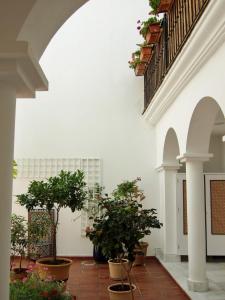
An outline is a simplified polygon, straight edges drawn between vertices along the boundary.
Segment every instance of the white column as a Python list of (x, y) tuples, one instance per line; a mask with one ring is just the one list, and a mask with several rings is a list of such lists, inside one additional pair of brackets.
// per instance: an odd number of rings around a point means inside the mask
[(12, 199), (12, 168), (14, 139), (15, 115), (16, 98), (30, 98), (35, 97), (35, 91), (47, 90), (48, 86), (47, 80), (37, 60), (32, 56), (32, 52), (27, 42), (23, 41), (6, 41), (0, 45), (0, 267), (0, 300), (9, 300), (9, 272), (10, 266), (9, 262), (10, 258), (10, 227)]
[(1, 251), (0, 260), (0, 299), (9, 299), (9, 281), (10, 273), (9, 275), (10, 257), (10, 231), (11, 217), (12, 195), (12, 165), (13, 157), (14, 135), (15, 114), (16, 94), (14, 87), (0, 82), (0, 246), (1, 244), (0, 253)]
[(203, 168), (203, 161), (206, 161), (212, 155), (206, 154), (187, 154), (183, 156), (182, 161), (186, 161), (186, 171), (187, 193), (187, 206), (188, 228), (188, 270), (189, 268), (188, 283), (189, 289), (193, 291), (203, 292), (208, 290), (208, 280), (206, 274), (206, 240), (205, 217), (204, 183)]
[(160, 173), (159, 172), (160, 178), (160, 213), (161, 219), (163, 226), (160, 230), (162, 233), (162, 257), (164, 261), (179, 261), (180, 257), (177, 253), (177, 214), (176, 191), (176, 181), (177, 171), (181, 166), (177, 164), (168, 164), (164, 163), (157, 169)]

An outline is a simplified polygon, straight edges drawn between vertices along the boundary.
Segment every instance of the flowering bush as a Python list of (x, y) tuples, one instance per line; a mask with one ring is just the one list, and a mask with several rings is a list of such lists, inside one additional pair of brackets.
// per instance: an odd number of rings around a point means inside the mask
[(46, 299), (51, 300), (72, 300), (73, 298), (68, 292), (64, 292), (65, 288), (64, 282), (57, 282), (49, 280), (43, 281), (41, 280), (36, 272), (32, 272), (29, 276), (21, 281), (15, 281), (10, 283), (10, 300), (42, 300)]

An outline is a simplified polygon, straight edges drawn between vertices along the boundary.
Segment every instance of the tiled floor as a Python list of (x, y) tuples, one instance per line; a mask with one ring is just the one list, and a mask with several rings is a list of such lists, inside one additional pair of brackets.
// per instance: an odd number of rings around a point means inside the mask
[(188, 263), (182, 262), (162, 262), (162, 263), (179, 284), (186, 292), (192, 300), (225, 300), (225, 263), (221, 262), (213, 263), (211, 262), (206, 264), (207, 272), (207, 277), (209, 281), (209, 290), (203, 293), (193, 292), (189, 291), (187, 286), (188, 268)]
[[(183, 300), (190, 299), (169, 275), (158, 261), (156, 258), (147, 258), (145, 266), (137, 266), (132, 268), (131, 277), (132, 281), (136, 286), (137, 288), (135, 292), (135, 300)], [(77, 300), (108, 300), (109, 298), (107, 287), (110, 283), (116, 283), (109, 278), (108, 265), (106, 264), (95, 264), (93, 260), (75, 259), (71, 269), (70, 276), (67, 286), (69, 291), (74, 295), (75, 295)]]

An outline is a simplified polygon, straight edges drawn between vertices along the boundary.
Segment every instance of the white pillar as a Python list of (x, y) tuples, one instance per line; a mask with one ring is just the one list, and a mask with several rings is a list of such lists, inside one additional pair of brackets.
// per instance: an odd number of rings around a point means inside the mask
[(160, 180), (160, 215), (163, 226), (160, 231), (162, 232), (162, 257), (164, 261), (179, 261), (180, 257), (177, 253), (177, 214), (176, 191), (176, 181), (177, 171), (181, 166), (177, 164), (168, 164), (164, 163), (157, 169), (160, 173), (159, 172)]
[(12, 198), (12, 165), (13, 157), (14, 135), (15, 113), (16, 96), (16, 92), (14, 87), (0, 82), (0, 246), (1, 244), (0, 253), (1, 251), (0, 260), (0, 299), (9, 299), (9, 279), (10, 275), (9, 272), (10, 260), (9, 262), (10, 254), (10, 230)]
[(182, 161), (186, 161), (186, 171), (187, 193), (187, 207), (188, 229), (188, 270), (189, 268), (188, 283), (189, 289), (193, 291), (203, 292), (208, 290), (208, 280), (206, 274), (206, 240), (205, 217), (204, 183), (203, 166), (203, 161), (206, 161), (212, 155), (206, 154), (187, 154), (182, 157)]
[(16, 97), (21, 98), (30, 98), (35, 97), (35, 91), (47, 90), (48, 86), (47, 80), (37, 60), (32, 56), (32, 52), (27, 42), (23, 41), (4, 41), (4, 43), (0, 44), (0, 267), (0, 300), (9, 300), (9, 274), (10, 266), (9, 262), (10, 258), (10, 228), (12, 197), (12, 168), (14, 139), (15, 115)]

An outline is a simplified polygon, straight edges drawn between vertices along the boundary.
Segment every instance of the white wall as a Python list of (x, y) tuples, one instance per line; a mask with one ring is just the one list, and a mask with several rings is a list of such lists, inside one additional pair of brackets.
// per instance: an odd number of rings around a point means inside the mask
[[(135, 77), (132, 71), (127, 67), (132, 51), (136, 50), (136, 43), (140, 42), (141, 38), (136, 29), (136, 20), (148, 17), (148, 1), (132, 0), (132, 6), (129, 0), (92, 0), (75, 13), (59, 31), (55, 36), (41, 59), (41, 64), (50, 84), (49, 92), (37, 94), (37, 100), (18, 100), (17, 105), (15, 147), (15, 158), (63, 158), (98, 157), (102, 159), (103, 165), (103, 184), (109, 193), (120, 181), (127, 179), (133, 179), (140, 175), (142, 179), (142, 186), (147, 197), (145, 206), (158, 208), (158, 196), (156, 176), (154, 171), (156, 154), (154, 130), (145, 123), (141, 117), (143, 106), (143, 79)], [(88, 240), (80, 237), (80, 227), (79, 222), (73, 223), (74, 216), (66, 210), (62, 212), (58, 240), (59, 255), (90, 255), (92, 251), (92, 245)], [(154, 231), (150, 238), (151, 255), (159, 243), (159, 236), (158, 231)], [(20, 213), (20, 208), (14, 204), (14, 210)], [(25, 189), (27, 183), (21, 183)]]

